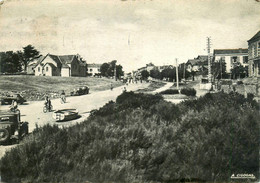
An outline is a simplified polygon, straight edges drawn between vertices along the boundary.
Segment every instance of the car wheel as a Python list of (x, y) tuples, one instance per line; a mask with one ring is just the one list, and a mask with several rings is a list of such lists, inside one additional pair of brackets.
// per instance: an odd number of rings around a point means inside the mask
[(8, 130), (6, 129), (0, 129), (0, 141), (1, 143), (6, 142), (10, 139), (10, 134)]

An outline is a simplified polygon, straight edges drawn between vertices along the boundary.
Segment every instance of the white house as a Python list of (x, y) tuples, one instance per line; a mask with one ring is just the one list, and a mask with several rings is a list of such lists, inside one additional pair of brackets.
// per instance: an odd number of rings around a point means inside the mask
[(42, 57), (35, 67), (35, 76), (59, 76), (66, 77), (75, 76), (79, 76), (83, 77), (86, 76), (86, 63), (80, 59), (78, 55), (62, 55), (62, 56), (47, 54), (46, 56)]
[(100, 69), (102, 64), (97, 64), (93, 63), (91, 64), (87, 64), (87, 73), (92, 76), (99, 75), (101, 74)]
[(214, 49), (214, 53), (213, 53), (215, 61), (215, 62), (219, 62), (221, 61), (226, 63), (226, 71), (227, 73), (231, 73), (231, 69), (233, 68), (235, 64), (240, 63), (243, 67), (248, 66), (248, 49), (242, 48), (238, 48), (240, 49)]

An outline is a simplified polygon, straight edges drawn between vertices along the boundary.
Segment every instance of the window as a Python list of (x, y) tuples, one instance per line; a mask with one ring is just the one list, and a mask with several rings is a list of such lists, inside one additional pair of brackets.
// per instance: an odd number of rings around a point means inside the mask
[(238, 61), (238, 57), (237, 56), (233, 56), (232, 58), (231, 56), (231, 61), (232, 63), (236, 63)]
[(100, 72), (100, 69), (97, 70)]
[(258, 49), (260, 49), (260, 42), (258, 42)]
[(38, 72), (40, 72), (40, 67), (38, 67)]
[(90, 72), (94, 71), (92, 70), (94, 69), (90, 69)]
[(244, 65), (246, 63), (248, 63), (248, 56), (243, 56), (243, 61)]
[(46, 72), (48, 72), (48, 67), (46, 67)]

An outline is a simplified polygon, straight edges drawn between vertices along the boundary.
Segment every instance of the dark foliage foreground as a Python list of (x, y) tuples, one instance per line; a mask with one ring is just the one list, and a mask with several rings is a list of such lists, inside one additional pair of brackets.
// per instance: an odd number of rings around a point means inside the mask
[(100, 109), (92, 112), (90, 118), (85, 122), (69, 128), (60, 129), (56, 126), (45, 126), (34, 131), (22, 144), (11, 150), (1, 159), (0, 163), (2, 179), (9, 181), (38, 182), (82, 182), (86, 181), (99, 182), (167, 182), (194, 179), (213, 181), (229, 181), (232, 174), (243, 173), (258, 175), (259, 163), (258, 151), (259, 143), (259, 122), (260, 116), (255, 101), (243, 98), (243, 96), (235, 93), (227, 94), (222, 93), (208, 94), (196, 100), (189, 101), (176, 105), (163, 101), (160, 95), (156, 96), (130, 93), (126, 92), (117, 98), (116, 103), (110, 102)]

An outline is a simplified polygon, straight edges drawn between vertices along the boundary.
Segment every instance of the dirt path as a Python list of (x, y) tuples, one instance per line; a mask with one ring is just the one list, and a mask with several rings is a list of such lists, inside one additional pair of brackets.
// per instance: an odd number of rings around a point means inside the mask
[(166, 85), (162, 86), (164, 87), (159, 88), (154, 91), (150, 92), (154, 94), (159, 93), (166, 90), (170, 88), (173, 84), (172, 82), (166, 82)]
[[(123, 86), (115, 88), (111, 91), (111, 90), (102, 91), (98, 92), (94, 92), (87, 95), (71, 97), (68, 97), (65, 104), (61, 104), (59, 99), (52, 100), (53, 110), (68, 108), (77, 108), (81, 117), (78, 119), (66, 122), (56, 122), (52, 117), (52, 112), (47, 113), (43, 113), (43, 101), (37, 101), (29, 102), (24, 105), (18, 105), (21, 112), (21, 120), (29, 122), (29, 132), (32, 132), (36, 127), (36, 125), (41, 126), (48, 124), (54, 124), (62, 126), (69, 126), (73, 125), (78, 122), (82, 122), (89, 116), (89, 112), (94, 109), (98, 109), (111, 100), (115, 100), (117, 96), (123, 92)], [(127, 91), (133, 91), (144, 88), (148, 87), (148, 83), (140, 83), (136, 84), (130, 84), (126, 87)], [(10, 145), (8, 146), (0, 146), (0, 158), (5, 154), (6, 150), (10, 149), (17, 145)], [(9, 106), (0, 106), (1, 110), (8, 109)]]

